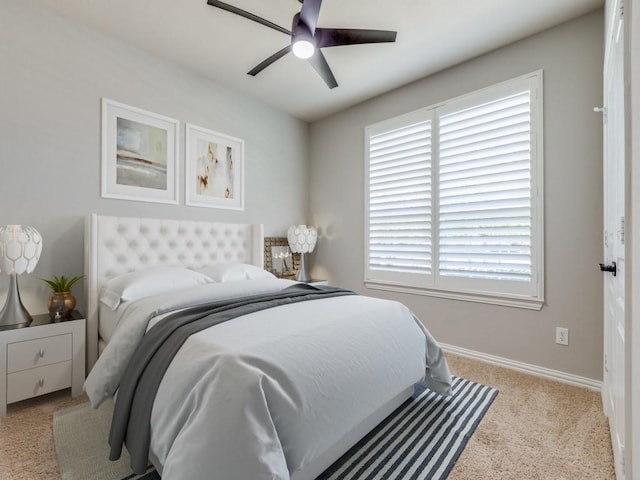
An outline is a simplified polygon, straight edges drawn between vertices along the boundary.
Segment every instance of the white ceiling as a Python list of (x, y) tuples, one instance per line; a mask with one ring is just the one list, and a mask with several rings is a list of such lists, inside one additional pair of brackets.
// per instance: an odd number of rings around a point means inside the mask
[[(337, 88), (330, 90), (307, 62), (288, 54), (253, 78), (245, 73), (291, 41), (286, 35), (244, 18), (207, 5), (206, 0), (40, 0), (42, 4), (57, 12), (153, 54), (170, 60), (233, 89), (253, 97), (306, 121), (313, 121), (372, 97), (601, 7), (605, 0), (324, 0), (317, 26), (397, 30), (396, 43), (346, 46), (323, 49), (324, 54), (339, 84)], [(291, 30), (292, 16), (301, 9), (298, 0), (226, 0), (231, 4)]]

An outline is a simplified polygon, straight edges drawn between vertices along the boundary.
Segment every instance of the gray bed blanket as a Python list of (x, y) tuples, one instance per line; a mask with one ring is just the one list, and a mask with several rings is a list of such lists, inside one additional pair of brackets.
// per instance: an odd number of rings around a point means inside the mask
[(134, 472), (140, 474), (147, 470), (150, 440), (150, 420), (155, 397), (163, 377), (173, 358), (190, 335), (215, 325), (247, 314), (282, 305), (323, 298), (348, 295), (355, 295), (355, 293), (341, 288), (295, 284), (275, 294), (259, 295), (224, 301), (216, 301), (183, 310), (169, 316), (148, 331), (130, 362), (120, 384), (114, 410), (109, 438), (110, 452), (110, 460), (117, 460), (120, 456), (124, 442), (131, 456), (131, 466)]

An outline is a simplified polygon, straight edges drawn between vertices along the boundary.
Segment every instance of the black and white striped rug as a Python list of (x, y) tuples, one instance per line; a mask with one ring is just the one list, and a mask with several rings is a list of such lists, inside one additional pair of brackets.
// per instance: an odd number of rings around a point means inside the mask
[[(446, 478), (498, 393), (496, 389), (454, 376), (451, 396), (443, 397), (429, 390), (424, 391), (403, 404), (320, 476), (317, 480), (374, 480), (391, 479), (414, 480), (437, 480)], [(139, 480), (155, 480), (161, 477), (154, 471), (141, 476), (129, 477)]]
[(496, 389), (454, 376), (452, 395), (446, 398), (428, 390), (424, 391), (415, 398), (407, 401), (320, 476), (317, 480), (372, 480), (391, 479), (414, 480), (434, 480), (446, 478), (478, 425), (498, 393)]

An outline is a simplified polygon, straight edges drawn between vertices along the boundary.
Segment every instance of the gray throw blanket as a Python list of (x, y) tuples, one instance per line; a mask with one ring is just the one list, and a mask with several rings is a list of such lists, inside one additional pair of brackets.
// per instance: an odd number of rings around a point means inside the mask
[(282, 305), (323, 298), (356, 294), (348, 290), (332, 287), (296, 284), (277, 293), (245, 297), (231, 300), (217, 301), (183, 310), (170, 315), (147, 332), (130, 361), (119, 387), (113, 415), (109, 439), (111, 461), (119, 459), (124, 442), (131, 456), (131, 466), (134, 472), (140, 474), (147, 470), (150, 442), (150, 421), (154, 400), (163, 377), (172, 360), (189, 336), (212, 326), (247, 314)]

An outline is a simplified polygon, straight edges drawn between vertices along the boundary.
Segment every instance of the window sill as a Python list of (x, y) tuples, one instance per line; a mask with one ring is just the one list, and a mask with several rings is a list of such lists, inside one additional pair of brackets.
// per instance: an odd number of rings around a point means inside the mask
[(371, 289), (436, 297), (448, 299), (465, 301), (488, 304), (535, 310), (541, 310), (544, 303), (544, 299), (534, 299), (516, 296), (495, 296), (484, 294), (461, 292), (455, 292), (416, 287), (384, 282), (365, 280), (364, 284), (367, 288)]

